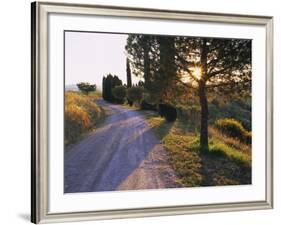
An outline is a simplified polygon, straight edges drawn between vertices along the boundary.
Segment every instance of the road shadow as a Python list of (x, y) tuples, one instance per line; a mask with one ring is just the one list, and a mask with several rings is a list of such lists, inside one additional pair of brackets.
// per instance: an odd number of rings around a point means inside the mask
[(232, 185), (244, 185), (252, 183), (252, 175), (251, 166), (243, 164), (237, 160), (231, 158), (222, 152), (210, 152), (206, 153), (200, 153), (199, 156), (201, 158), (201, 162), (202, 186), (211, 186)]
[[(94, 159), (103, 159), (104, 165), (99, 166), (100, 169), (94, 170), (94, 178), (91, 182), (86, 185), (80, 185), (76, 180), (75, 185), (70, 184), (73, 182), (70, 180), (81, 179), (84, 175), (84, 173), (87, 169), (80, 168), (80, 171), (75, 171), (76, 173), (75, 177), (68, 177), (66, 181), (68, 183), (65, 189), (65, 193), (90, 192), (113, 191), (117, 189), (119, 185), (125, 181), (147, 158), (150, 153), (156, 146), (160, 144), (159, 140), (155, 134), (155, 129), (161, 132), (161, 136), (163, 137), (168, 134), (169, 130), (172, 127), (173, 123), (161, 123), (158, 127), (150, 128), (141, 121), (138, 123), (134, 123), (137, 128), (139, 125), (138, 135), (132, 135), (131, 139), (124, 140), (119, 140), (123, 144), (114, 146), (112, 150), (116, 152), (116, 154), (108, 154), (101, 152), (97, 153), (91, 157)], [(129, 134), (124, 133), (124, 135), (129, 137)], [(66, 167), (65, 171), (69, 169)], [(97, 154), (103, 154), (102, 156)]]
[[(146, 129), (142, 132), (129, 141), (126, 142), (124, 146), (119, 149), (120, 154), (116, 154), (114, 158), (112, 158), (110, 164), (113, 165), (109, 171), (106, 171), (104, 176), (99, 179), (102, 179), (98, 181), (97, 184), (93, 184), (92, 189), (95, 191), (111, 191), (115, 190), (146, 160), (151, 152), (155, 147), (161, 143), (160, 140), (164, 138), (170, 131), (174, 123), (175, 122), (166, 122), (165, 119), (162, 123), (152, 128), (146, 127)], [(140, 146), (141, 144), (142, 148), (141, 151), (133, 146)], [(161, 135), (155, 135), (159, 133)], [(123, 164), (126, 163), (126, 166)]]
[(154, 126), (151, 128), (154, 134), (161, 140), (166, 137), (169, 133), (175, 122), (168, 122), (164, 120), (158, 125)]

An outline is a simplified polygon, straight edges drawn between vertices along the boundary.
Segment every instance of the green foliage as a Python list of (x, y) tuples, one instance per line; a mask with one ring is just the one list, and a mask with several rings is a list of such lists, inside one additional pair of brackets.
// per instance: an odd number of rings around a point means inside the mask
[(88, 92), (92, 92), (96, 91), (96, 86), (95, 84), (91, 84), (87, 82), (80, 82), (82, 83), (78, 83), (77, 86), (81, 92), (87, 95), (90, 93)]
[(135, 103), (140, 104), (141, 100), (143, 99), (144, 89), (143, 87), (133, 86), (135, 87), (128, 88), (127, 91), (127, 98), (131, 101)]
[(144, 78), (143, 86), (153, 97), (155, 101), (159, 102), (165, 98), (166, 99), (173, 90), (173, 84), (177, 75), (177, 68), (175, 62), (175, 38), (171, 36), (164, 36), (140, 35), (133, 34), (128, 36), (126, 50), (129, 56), (133, 66), (133, 74), (139, 77)]
[(126, 87), (124, 86), (117, 86), (112, 89), (112, 93), (115, 99), (119, 101), (117, 102), (122, 104), (123, 102), (124, 104), (124, 102), (126, 95)]
[(249, 144), (251, 143), (251, 132), (248, 132), (239, 121), (236, 120), (231, 118), (226, 118), (228, 119), (220, 119), (215, 122), (215, 127), (224, 133), (232, 137), (237, 138), (241, 141), (246, 143)]

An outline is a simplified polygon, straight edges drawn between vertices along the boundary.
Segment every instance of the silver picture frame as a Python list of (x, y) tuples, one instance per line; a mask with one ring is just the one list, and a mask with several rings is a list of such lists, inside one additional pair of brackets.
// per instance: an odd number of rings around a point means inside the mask
[[(130, 8), (111, 6), (72, 4), (40, 2), (33, 2), (31, 6), (31, 23), (32, 31), (31, 35), (32, 51), (32, 100), (32, 129), (31, 174), (32, 180), (31, 187), (31, 222), (36, 223), (92, 220), (155, 216), (218, 212), (248, 210), (269, 209), (273, 208), (273, 18), (269, 16), (238, 15), (202, 12), (171, 11), (167, 10), (140, 8)], [(266, 199), (262, 201), (253, 201), (237, 203), (232, 203), (196, 205), (186, 205), (145, 208), (112, 210), (75, 212), (49, 213), (48, 180), (48, 108), (49, 101), (48, 89), (48, 15), (52, 13), (74, 15), (74, 14), (89, 15), (111, 16), (116, 17), (134, 17), (151, 19), (155, 19), (177, 20), (224, 23), (243, 25), (243, 24), (264, 26), (266, 30), (266, 54), (264, 57), (266, 65), (266, 140), (265, 152), (266, 162), (266, 172), (265, 192)]]

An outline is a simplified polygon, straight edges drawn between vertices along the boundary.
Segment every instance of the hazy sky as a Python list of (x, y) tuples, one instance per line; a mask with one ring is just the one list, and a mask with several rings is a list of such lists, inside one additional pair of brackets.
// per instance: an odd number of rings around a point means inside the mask
[[(115, 74), (126, 84), (126, 59), (125, 48), (127, 36), (128, 35), (122, 34), (88, 33), (80, 32), (65, 32), (65, 85), (76, 84), (79, 82), (88, 82), (96, 84), (99, 89), (102, 85), (102, 77), (108, 73)], [(133, 82), (139, 80), (134, 77), (133, 76)]]

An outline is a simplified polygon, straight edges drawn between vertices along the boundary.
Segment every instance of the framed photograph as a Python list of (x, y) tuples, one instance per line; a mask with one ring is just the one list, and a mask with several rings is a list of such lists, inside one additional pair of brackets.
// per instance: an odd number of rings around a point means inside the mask
[(31, 219), (34, 223), (122, 218), (263, 209), (272, 209), (273, 203), (273, 18), (269, 16), (237, 15), (150, 9), (55, 3), (33, 2), (32, 7), (32, 206)]

